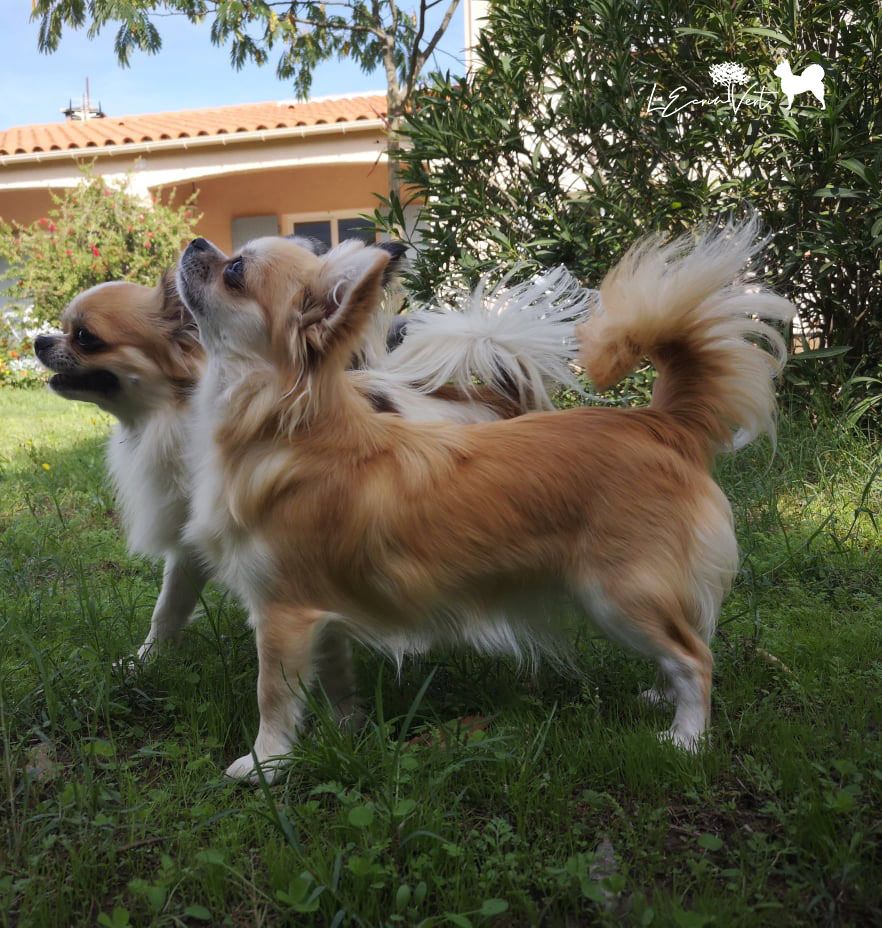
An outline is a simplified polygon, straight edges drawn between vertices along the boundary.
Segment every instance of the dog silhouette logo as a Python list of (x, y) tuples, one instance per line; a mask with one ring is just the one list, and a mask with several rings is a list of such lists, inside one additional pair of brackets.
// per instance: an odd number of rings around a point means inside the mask
[(791, 110), (795, 96), (808, 91), (819, 101), (821, 109), (825, 109), (823, 78), (825, 74), (824, 68), (818, 64), (812, 64), (806, 67), (802, 73), (798, 75), (792, 72), (789, 61), (785, 59), (778, 64), (773, 73), (780, 79), (781, 92), (787, 97), (787, 113)]

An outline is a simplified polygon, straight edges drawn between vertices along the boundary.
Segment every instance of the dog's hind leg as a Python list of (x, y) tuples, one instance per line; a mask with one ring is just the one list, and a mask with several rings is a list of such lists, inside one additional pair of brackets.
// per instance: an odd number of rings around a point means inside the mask
[(324, 614), (316, 610), (269, 604), (252, 617), (256, 635), (259, 664), (258, 684), (259, 728), (252, 752), (235, 760), (225, 772), (228, 777), (258, 782), (255, 760), (260, 764), (267, 782), (272, 782), (287, 760), (286, 756), (295, 742), (306, 703), (305, 692), (315, 676), (314, 660), (316, 647)]
[(152, 614), (150, 628), (147, 636), (137, 653), (138, 661), (144, 661), (155, 655), (159, 645), (176, 638), (189, 620), (208, 579), (208, 573), (193, 552), (183, 548), (167, 553), (161, 589)]
[(340, 627), (330, 624), (321, 631), (315, 652), (316, 667), (319, 687), (327, 698), (333, 712), (340, 724), (354, 730), (360, 727), (363, 719), (358, 701), (357, 686), (353, 665), (351, 640)]
[(653, 686), (640, 692), (640, 698), (649, 705), (656, 706), (660, 706), (673, 705), (676, 697), (675, 692), (666, 679), (660, 670), (656, 676), (656, 680)]
[(670, 696), (675, 706), (675, 716), (671, 728), (660, 736), (685, 750), (697, 751), (709, 723), (711, 684), (713, 660), (709, 647), (698, 632), (685, 606), (690, 597), (662, 590), (654, 573), (648, 570), (645, 583), (635, 582), (636, 574), (631, 572), (631, 582), (618, 581), (600, 586), (595, 583), (581, 587), (580, 594), (585, 606), (598, 626), (612, 639), (655, 661), (661, 677), (668, 684), (657, 689), (659, 695)]

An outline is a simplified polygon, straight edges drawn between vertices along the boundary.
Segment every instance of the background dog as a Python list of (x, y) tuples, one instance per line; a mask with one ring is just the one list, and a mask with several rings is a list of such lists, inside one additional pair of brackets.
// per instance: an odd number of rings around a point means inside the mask
[[(167, 274), (155, 289), (128, 283), (103, 283), (77, 296), (63, 314), (63, 332), (39, 336), (34, 347), (39, 360), (54, 373), (49, 386), (62, 397), (94, 403), (120, 420), (108, 444), (108, 461), (131, 551), (164, 560), (163, 582), (146, 638), (137, 653), (142, 660), (155, 652), (155, 646), (176, 636), (191, 616), (211, 569), (181, 537), (191, 497), (187, 457), (201, 451), (192, 421), (192, 396), (206, 362), (191, 315), (181, 302), (172, 277)], [(416, 312), (404, 344), (389, 354), (382, 345), (389, 318), (376, 330), (382, 336), (353, 347), (355, 353), (367, 352), (372, 368), (349, 372), (354, 387), (376, 409), (418, 420), (481, 421), (516, 415), (550, 405), (548, 391), (561, 383), (575, 384), (567, 363), (575, 354), (575, 322), (586, 314), (591, 296), (561, 269), (533, 284), (500, 287), (466, 301), (463, 313), (452, 307)], [(338, 694), (349, 688), (345, 642), (328, 642), (328, 657), (336, 682), (327, 686)], [(384, 277), (392, 277), (404, 248), (393, 243), (384, 245), (389, 261)], [(309, 242), (296, 240), (310, 252)]]
[(229, 776), (255, 778), (254, 758), (272, 775), (294, 739), (326, 628), (338, 623), (365, 640), (395, 653), (422, 649), (438, 639), (466, 641), (486, 650), (542, 646), (559, 595), (573, 598), (608, 636), (655, 660), (675, 703), (674, 723), (664, 736), (683, 748), (696, 749), (709, 723), (712, 659), (708, 643), (738, 563), (730, 504), (708, 471), (717, 452), (764, 432), (774, 433), (774, 380), (787, 354), (782, 336), (758, 317), (784, 322), (794, 313), (790, 303), (739, 276), (755, 247), (756, 226), (750, 223), (689, 242), (640, 244), (605, 278), (600, 309), (582, 328), (582, 353), (589, 373), (600, 388), (618, 381), (646, 354), (660, 371), (650, 408), (641, 409), (577, 409), (480, 424), (419, 424), (376, 411), (346, 373), (346, 364), (378, 305), (388, 257), (376, 248), (360, 247), (319, 257), (280, 239), (259, 239), (232, 260), (202, 239), (191, 244), (179, 262), (178, 288), (196, 318), (209, 360), (195, 398), (200, 446), (208, 449), (195, 464), (193, 513), (184, 536), (208, 556), (249, 607), (258, 645), (260, 727), (253, 749), (228, 767)]

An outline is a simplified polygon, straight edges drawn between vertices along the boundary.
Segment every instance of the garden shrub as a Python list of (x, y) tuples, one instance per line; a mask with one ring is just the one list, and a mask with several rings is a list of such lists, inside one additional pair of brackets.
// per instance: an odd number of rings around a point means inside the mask
[[(774, 236), (764, 258), (769, 279), (796, 303), (810, 347), (850, 346), (845, 362), (852, 370), (882, 356), (882, 79), (882, 7), (874, 0), (811, 3), (662, 0), (582, 0), (576, 3), (516, 0), (493, 5), (478, 48), (480, 67), (467, 81), (437, 74), (419, 96), (409, 120), (405, 175), (415, 201), (423, 200), (421, 237), (412, 284), (425, 296), (452, 274), (517, 261), (545, 267), (562, 261), (588, 282), (596, 282), (624, 248), (646, 230), (678, 232), (704, 220), (756, 208)], [(816, 62), (825, 69), (826, 110), (808, 93), (798, 95), (789, 114), (773, 70), (785, 55), (797, 75)], [(388, 223), (402, 218), (401, 204), (393, 203)]]
[(158, 197), (149, 204), (86, 170), (81, 184), (53, 195), (53, 205), (46, 216), (29, 226), (0, 222), (0, 256), (10, 264), (2, 277), (13, 282), (2, 294), (10, 303), (0, 307), (0, 383), (27, 382), (33, 378), (27, 363), (31, 353), (30, 340), (39, 329), (57, 326), (63, 309), (77, 293), (104, 281), (125, 280), (153, 286), (164, 270), (176, 263), (183, 243), (192, 236), (198, 218), (189, 201), (180, 207), (170, 206)]

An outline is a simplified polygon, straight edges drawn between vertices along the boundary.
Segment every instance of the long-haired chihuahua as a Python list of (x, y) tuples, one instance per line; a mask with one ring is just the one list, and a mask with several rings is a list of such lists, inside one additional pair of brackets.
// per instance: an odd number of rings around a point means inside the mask
[(544, 642), (560, 596), (574, 600), (607, 636), (656, 661), (676, 710), (666, 739), (694, 750), (706, 732), (710, 710), (712, 660), (709, 641), (738, 562), (731, 507), (709, 472), (716, 453), (775, 429), (774, 381), (786, 355), (784, 339), (763, 318), (783, 323), (794, 313), (789, 302), (740, 275), (756, 248), (753, 221), (669, 245), (652, 238), (633, 248), (601, 284), (599, 309), (582, 327), (582, 361), (598, 388), (615, 383), (647, 355), (659, 371), (649, 408), (579, 408), (480, 424), (415, 423), (375, 409), (346, 373), (347, 362), (378, 307), (388, 254), (369, 246), (320, 257), (280, 239), (257, 240), (232, 259), (201, 239), (188, 247), (179, 264), (178, 288), (197, 321), (208, 359), (195, 399), (199, 414), (192, 517), (185, 532), (249, 607), (259, 652), (259, 730), (253, 749), (228, 767), (230, 777), (255, 778), (255, 759), (272, 778), (294, 741), (325, 630), (340, 623), (357, 636), (397, 653), (424, 648), (437, 639), (463, 640), (492, 651)]

